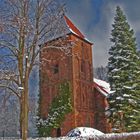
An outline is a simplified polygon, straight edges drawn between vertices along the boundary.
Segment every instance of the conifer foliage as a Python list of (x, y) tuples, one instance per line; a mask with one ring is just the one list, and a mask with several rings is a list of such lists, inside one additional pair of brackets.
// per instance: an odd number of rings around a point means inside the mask
[(116, 130), (119, 132), (128, 131), (136, 131), (140, 130), (140, 62), (137, 51), (136, 50), (136, 40), (134, 36), (134, 32), (130, 27), (130, 26), (127, 21), (126, 17), (120, 7), (118, 6), (116, 9), (116, 14), (114, 19), (113, 28), (111, 33), (112, 37), (111, 39), (112, 45), (109, 51), (109, 56), (110, 54), (108, 65), (108, 80), (111, 86), (112, 90), (116, 91), (108, 97), (110, 107), (110, 111), (113, 113), (110, 117), (110, 122), (111, 120), (114, 129), (112, 130)]
[(39, 116), (37, 123), (38, 133), (40, 137), (50, 136), (52, 129), (56, 128), (54, 129), (60, 128), (61, 124), (62, 124), (65, 118), (65, 115), (71, 112), (72, 110), (71, 95), (70, 84), (69, 82), (65, 82), (61, 84), (60, 83), (59, 90), (59, 95), (54, 98), (51, 105), (49, 110), (48, 117), (46, 119), (42, 119), (40, 115)]

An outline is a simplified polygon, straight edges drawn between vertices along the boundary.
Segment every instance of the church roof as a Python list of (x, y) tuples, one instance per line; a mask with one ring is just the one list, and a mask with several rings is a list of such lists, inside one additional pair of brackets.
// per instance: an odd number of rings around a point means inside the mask
[(79, 36), (80, 38), (85, 39), (85, 37), (81, 32), (72, 22), (67, 16), (64, 16), (64, 18), (68, 27), (71, 32)]
[(68, 29), (70, 32), (71, 33), (75, 34), (75, 35), (84, 40), (91, 44), (93, 44), (86, 38), (85, 38), (84, 34), (77, 28), (67, 16), (64, 16), (64, 19), (68, 28)]
[(105, 96), (106, 96), (112, 92), (110, 88), (109, 82), (108, 84), (107, 82), (94, 78), (94, 87), (101, 93)]
[(52, 41), (59, 38), (64, 36), (67, 35), (72, 34), (81, 39), (92, 45), (94, 43), (92, 43), (87, 39), (86, 39), (84, 35), (73, 23), (65, 14), (64, 17), (60, 19), (59, 18), (60, 22), (59, 20), (56, 26), (56, 24), (52, 25), (54, 24), (51, 25), (54, 26), (52, 32), (48, 34), (46, 42)]

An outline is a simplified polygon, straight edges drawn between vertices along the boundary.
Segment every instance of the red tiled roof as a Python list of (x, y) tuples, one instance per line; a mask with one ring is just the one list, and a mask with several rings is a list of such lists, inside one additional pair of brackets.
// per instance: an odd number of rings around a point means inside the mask
[(94, 87), (97, 88), (97, 87), (101, 89), (101, 90), (107, 94), (109, 94), (108, 91), (107, 91), (101, 86), (94, 82)]
[(64, 18), (66, 22), (67, 25), (71, 31), (72, 32), (79, 36), (80, 38), (85, 39), (85, 37), (80, 31), (71, 21), (67, 16), (64, 16)]
[(109, 90), (108, 92), (105, 88), (94, 81), (92, 85), (92, 86), (98, 90), (99, 92), (100, 93), (106, 97), (109, 93), (110, 95)]

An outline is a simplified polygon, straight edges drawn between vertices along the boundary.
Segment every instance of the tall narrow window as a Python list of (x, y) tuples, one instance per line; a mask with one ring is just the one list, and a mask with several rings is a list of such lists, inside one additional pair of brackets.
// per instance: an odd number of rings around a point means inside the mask
[(53, 73), (55, 74), (59, 73), (59, 65), (57, 64), (56, 63), (53, 67)]

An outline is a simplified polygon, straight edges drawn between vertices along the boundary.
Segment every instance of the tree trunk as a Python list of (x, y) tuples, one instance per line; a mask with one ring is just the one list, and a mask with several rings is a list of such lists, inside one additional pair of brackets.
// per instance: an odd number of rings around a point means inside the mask
[(20, 103), (20, 121), (19, 119), (20, 126), (20, 138), (22, 138), (22, 126), (23, 114), (22, 116), (23, 113), (22, 108), (23, 110), (22, 103), (22, 98), (21, 96)]
[(23, 108), (22, 113), (23, 118), (22, 121), (22, 140), (27, 140), (28, 134), (28, 119), (29, 105), (28, 107), (29, 103), (29, 100), (28, 97), (29, 99), (28, 94), (28, 81), (29, 77), (28, 76), (28, 72), (26, 72), (24, 84), (23, 99), (22, 110)]

